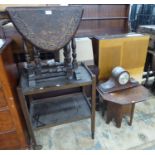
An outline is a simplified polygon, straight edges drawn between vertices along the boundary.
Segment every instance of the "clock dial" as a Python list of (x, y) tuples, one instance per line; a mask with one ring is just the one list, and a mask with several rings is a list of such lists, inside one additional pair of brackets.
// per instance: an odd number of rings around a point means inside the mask
[(125, 72), (120, 75), (118, 80), (119, 84), (123, 85), (127, 84), (130, 78), (129, 74), (126, 72)]

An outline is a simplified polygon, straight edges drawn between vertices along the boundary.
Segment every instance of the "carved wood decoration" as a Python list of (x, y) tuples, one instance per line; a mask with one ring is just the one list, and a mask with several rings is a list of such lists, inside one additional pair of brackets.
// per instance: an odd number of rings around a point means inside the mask
[(65, 63), (66, 67), (65, 65), (67, 73), (67, 77), (68, 79), (72, 79), (73, 75), (72, 65), (71, 60), (71, 51), (70, 44), (67, 44), (64, 48), (65, 59), (66, 65)]
[(39, 74), (41, 73), (41, 64), (40, 53), (39, 49), (38, 49), (35, 47), (33, 47), (34, 53), (34, 59), (36, 66), (36, 73)]
[(55, 51), (60, 49), (64, 47), (74, 36), (78, 28), (83, 13), (83, 9), (81, 7), (77, 6), (55, 6), (51, 7), (8, 7), (6, 10), (10, 16), (11, 20), (21, 35), (25, 38), (31, 43), (35, 46), (43, 50), (48, 51)]
[[(66, 76), (69, 80), (73, 78), (77, 68), (78, 67), (76, 57), (76, 45), (74, 40), (74, 36), (77, 30), (80, 23), (83, 12), (82, 8), (78, 6), (54, 6), (50, 7), (11, 7), (6, 9), (9, 15), (12, 22), (16, 28), (22, 36), (24, 41), (24, 50), (26, 54), (27, 67), (25, 71), (29, 82), (29, 86), (35, 87), (37, 82), (41, 81), (45, 81), (49, 79), (54, 76), (55, 77), (67, 75)], [(42, 63), (40, 57), (40, 51), (44, 51), (55, 52), (64, 47), (64, 67), (62, 63), (58, 65), (58, 62), (46, 61), (46, 63)], [(28, 43), (33, 46), (33, 50), (28, 50)], [(73, 63), (71, 56), (71, 51), (74, 53), (72, 55), (73, 59)]]

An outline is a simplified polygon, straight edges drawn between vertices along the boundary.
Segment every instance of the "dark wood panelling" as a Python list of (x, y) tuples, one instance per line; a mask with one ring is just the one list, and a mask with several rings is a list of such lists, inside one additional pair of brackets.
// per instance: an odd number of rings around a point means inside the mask
[(126, 12), (125, 12), (127, 8), (127, 6), (123, 4), (124, 5), (115, 5), (117, 4), (111, 5), (105, 5), (97, 4), (95, 5), (82, 5), (83, 8), (84, 6), (84, 11), (83, 18), (86, 17), (118, 17), (118, 16), (122, 17), (126, 16)]
[[(88, 21), (81, 22), (80, 26), (80, 30), (79, 30), (77, 35), (80, 36), (85, 36), (92, 37), (96, 35), (111, 34), (123, 33), (125, 32), (124, 27), (124, 21), (122, 20), (106, 20), (108, 21), (100, 20), (86, 20)], [(89, 28), (88, 26), (89, 24)]]
[(129, 5), (125, 4), (117, 5), (105, 5), (98, 4), (94, 5), (80, 5), (84, 8), (84, 12), (81, 24), (80, 25), (77, 35), (78, 37), (83, 36), (93, 37), (95, 35), (115, 34), (120, 33), (126, 33), (128, 30), (128, 21)]

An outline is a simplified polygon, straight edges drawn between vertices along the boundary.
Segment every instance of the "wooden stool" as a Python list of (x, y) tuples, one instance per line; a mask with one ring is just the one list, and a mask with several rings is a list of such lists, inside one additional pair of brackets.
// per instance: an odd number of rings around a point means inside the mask
[(107, 124), (111, 122), (114, 117), (116, 124), (116, 125), (119, 129), (121, 126), (122, 119), (124, 115), (129, 115), (130, 117), (129, 125), (132, 125), (132, 122), (134, 113), (135, 103), (137, 103), (145, 100), (151, 95), (148, 90), (144, 87), (140, 85), (135, 87), (123, 90), (111, 93), (105, 93), (101, 92), (101, 91), (97, 86), (97, 91), (98, 91), (102, 99), (107, 102), (107, 118), (106, 122)]

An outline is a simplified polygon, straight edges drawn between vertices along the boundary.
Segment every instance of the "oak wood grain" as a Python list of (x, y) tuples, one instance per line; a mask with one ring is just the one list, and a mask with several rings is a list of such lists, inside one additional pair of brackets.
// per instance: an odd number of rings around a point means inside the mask
[[(3, 96), (3, 99), (0, 105), (4, 106), (0, 108), (0, 131), (11, 131), (15, 129), (16, 134), (10, 134), (8, 135), (0, 134), (0, 139), (1, 143), (0, 144), (0, 148), (11, 149), (15, 149), (26, 148), (27, 146), (27, 142), (25, 132), (26, 131), (22, 123), (23, 122), (22, 118), (22, 114), (21, 114), (17, 96), (16, 95), (16, 87), (18, 79), (18, 73), (16, 65), (14, 61), (11, 48), (12, 42), (9, 38), (8, 40), (7, 38), (5, 46), (0, 51), (0, 70), (1, 74), (0, 77), (0, 81), (3, 88), (2, 90), (1, 88), (1, 96)], [(6, 105), (4, 105), (5, 101)], [(7, 143), (8, 140), (8, 145)]]

